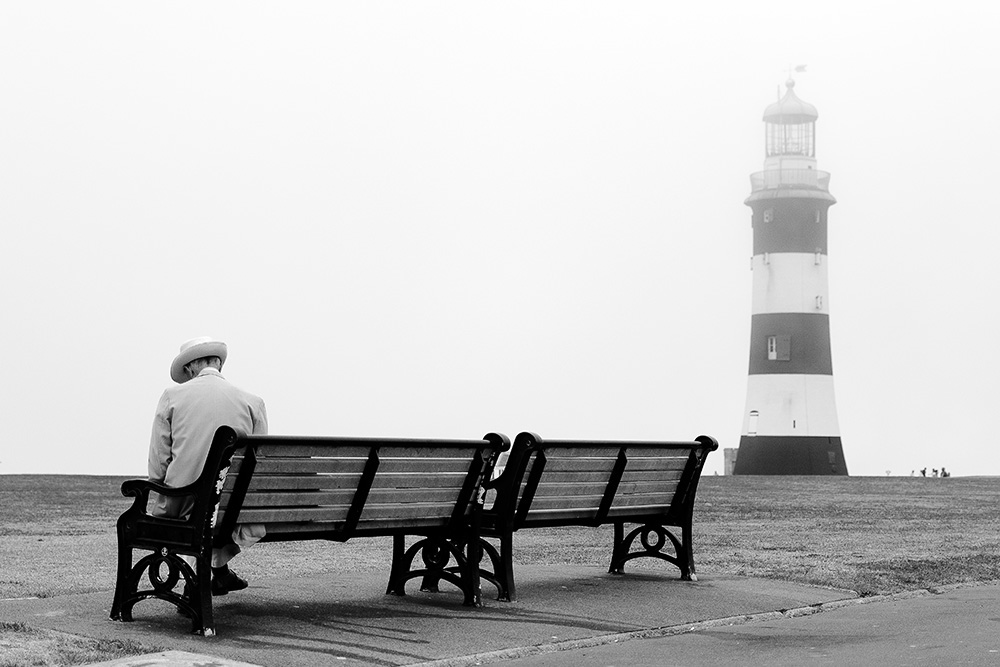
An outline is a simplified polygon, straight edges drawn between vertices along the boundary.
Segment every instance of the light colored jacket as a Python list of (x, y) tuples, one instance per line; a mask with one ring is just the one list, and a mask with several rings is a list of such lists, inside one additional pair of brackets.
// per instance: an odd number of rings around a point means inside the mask
[[(231, 426), (239, 435), (268, 433), (265, 403), (261, 398), (240, 389), (228, 382), (217, 369), (209, 367), (202, 370), (198, 376), (184, 383), (167, 388), (163, 393), (157, 406), (153, 424), (148, 460), (148, 475), (150, 480), (160, 482), (172, 487), (180, 487), (192, 483), (200, 476), (216, 430), (223, 425)], [(192, 501), (183, 499), (169, 499), (157, 496), (151, 514), (181, 517), (188, 512)]]

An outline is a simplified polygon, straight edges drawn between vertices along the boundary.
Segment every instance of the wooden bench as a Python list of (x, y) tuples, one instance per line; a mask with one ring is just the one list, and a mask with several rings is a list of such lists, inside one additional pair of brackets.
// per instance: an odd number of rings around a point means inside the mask
[[(198, 575), (210, 571), (211, 549), (227, 544), (236, 524), (263, 524), (267, 532), (262, 542), (316, 539), (343, 541), (359, 537), (392, 536), (392, 561), (386, 593), (404, 595), (407, 581), (422, 576), (432, 585), (442, 578), (462, 590), (465, 605), (481, 606), (479, 529), (481, 484), (489, 477), (498, 455), (510, 446), (506, 436), (491, 433), (481, 440), (431, 440), (257, 436), (238, 437), (234, 431), (226, 426), (217, 431), (201, 478), (188, 487), (173, 489), (145, 480), (129, 480), (122, 484), (122, 494), (136, 499), (118, 520), (118, 573), (111, 619), (131, 622), (133, 605), (151, 596), (170, 602), (193, 618), (193, 632), (215, 635), (210, 578)], [(194, 495), (196, 505), (186, 520), (153, 516), (146, 511), (151, 490), (169, 496)], [(133, 564), (133, 549), (152, 551)], [(198, 568), (193, 568), (179, 556), (194, 556)], [(145, 573), (151, 586), (138, 589)], [(420, 566), (413, 568), (416, 555), (422, 555)], [(419, 538), (407, 548), (407, 536)], [(177, 589), (182, 580), (186, 585), (181, 593)]]
[[(609, 572), (623, 574), (625, 563), (637, 557), (659, 558), (679, 567), (682, 580), (696, 580), (692, 544), (692, 518), (697, 485), (708, 453), (718, 448), (717, 440), (706, 435), (689, 442), (614, 442), (545, 440), (532, 433), (521, 433), (515, 440), (501, 475), (484, 486), (495, 499), (482, 515), (482, 536), (499, 540), (499, 549), (485, 539), (480, 540), (493, 568), (480, 574), (497, 587), (499, 600), (516, 600), (513, 566), (513, 535), (516, 531), (535, 528), (613, 524), (614, 531)], [(625, 524), (640, 524), (625, 535)], [(673, 551), (664, 548), (669, 540)]]

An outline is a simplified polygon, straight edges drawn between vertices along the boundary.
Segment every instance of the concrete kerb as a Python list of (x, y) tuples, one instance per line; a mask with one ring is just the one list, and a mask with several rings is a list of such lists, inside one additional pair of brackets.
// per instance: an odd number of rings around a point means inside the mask
[(169, 650), (161, 652), (134, 656), (80, 666), (84, 667), (262, 667), (255, 664), (219, 658), (204, 654), (197, 654), (184, 651)]
[(1000, 580), (989, 580), (978, 582), (966, 582), (900, 592), (892, 594), (858, 597), (855, 591), (844, 591), (852, 593), (857, 597), (803, 606), (791, 609), (727, 617), (621, 633), (616, 633), (583, 639), (571, 640), (462, 656), (413, 664), (409, 667), (471, 667), (496, 662), (556, 652), (589, 648), (638, 639), (656, 638), (680, 635), (711, 628), (750, 624), (812, 615), (852, 606), (911, 599), (943, 594), (953, 590), (981, 586), (1000, 585)]

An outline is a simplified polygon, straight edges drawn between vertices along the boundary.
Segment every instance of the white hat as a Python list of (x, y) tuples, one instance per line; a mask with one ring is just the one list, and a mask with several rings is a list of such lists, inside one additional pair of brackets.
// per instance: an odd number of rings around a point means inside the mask
[(224, 342), (218, 341), (206, 336), (191, 339), (183, 343), (180, 347), (180, 352), (173, 361), (170, 368), (170, 376), (176, 383), (185, 383), (189, 378), (184, 371), (184, 367), (194, 360), (206, 357), (219, 357), (224, 365), (227, 357), (227, 346)]

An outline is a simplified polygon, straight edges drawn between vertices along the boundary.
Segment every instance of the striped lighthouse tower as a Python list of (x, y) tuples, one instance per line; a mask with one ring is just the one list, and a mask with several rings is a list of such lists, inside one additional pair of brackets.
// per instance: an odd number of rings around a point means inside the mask
[(787, 80), (785, 96), (765, 109), (765, 170), (751, 175), (752, 192), (745, 202), (752, 210), (753, 242), (752, 316), (747, 400), (734, 474), (848, 475), (841, 443), (834, 394), (830, 335), (827, 266), (827, 213), (836, 200), (828, 191), (829, 174), (816, 170), (815, 137), (816, 108), (795, 96), (793, 79)]

